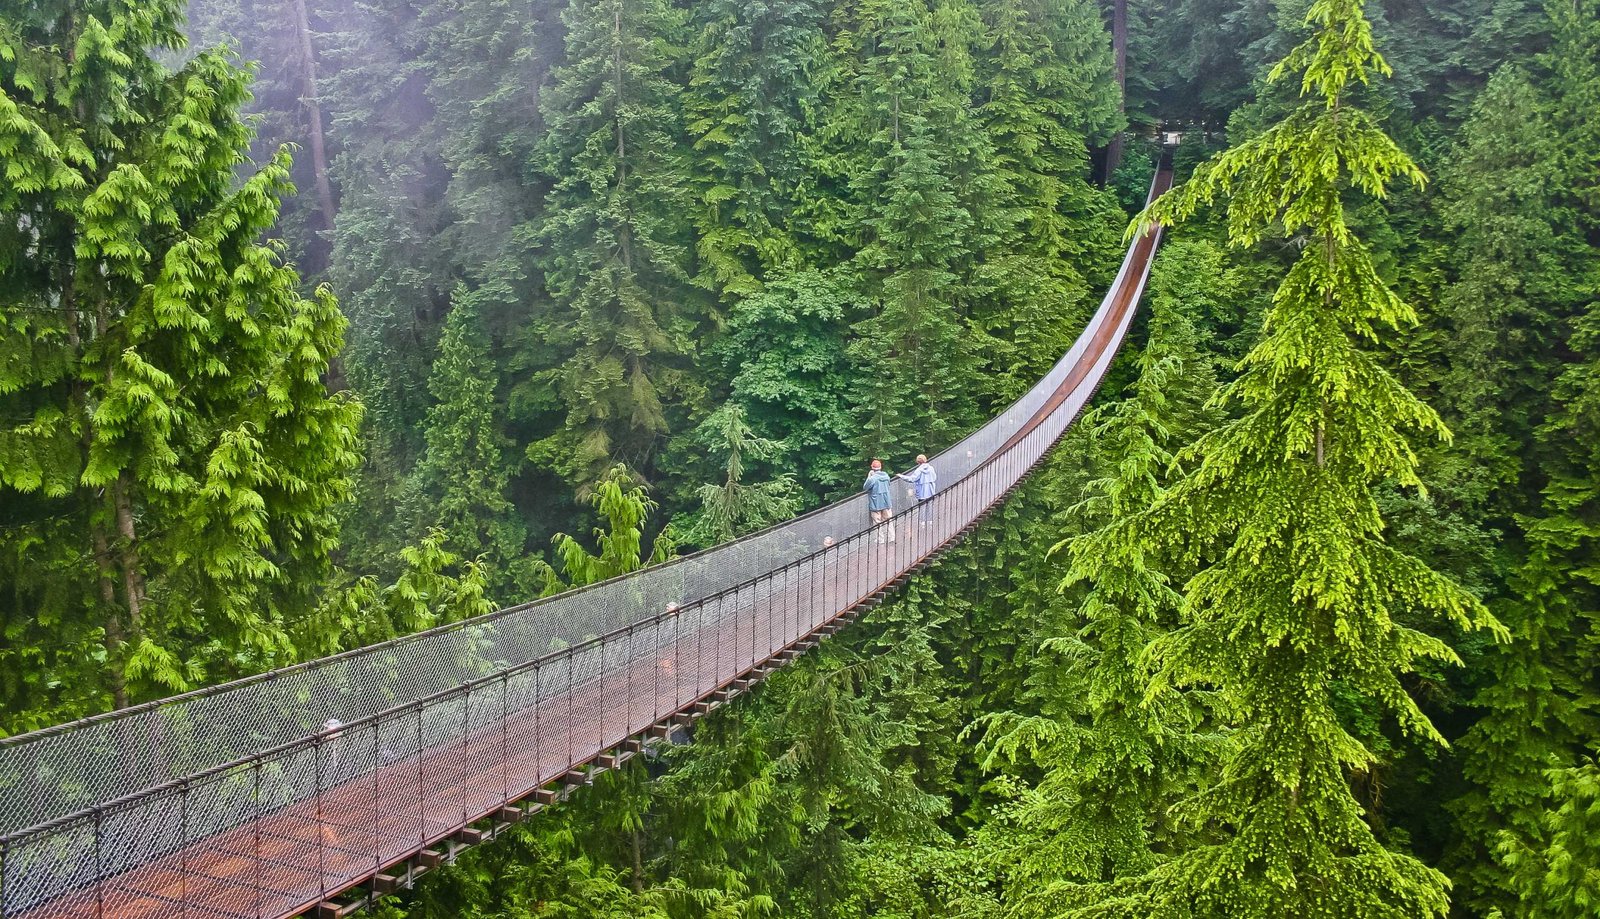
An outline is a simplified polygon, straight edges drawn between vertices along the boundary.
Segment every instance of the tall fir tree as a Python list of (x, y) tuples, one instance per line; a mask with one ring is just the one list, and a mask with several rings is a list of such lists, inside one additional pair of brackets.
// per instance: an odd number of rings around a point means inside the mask
[(822, 29), (822, 5), (816, 0), (714, 0), (696, 8), (700, 26), (685, 106), (692, 140), (701, 283), (727, 296), (746, 296), (758, 292), (770, 271), (798, 268), (804, 258), (788, 226), (797, 197), (807, 189), (803, 143), (817, 119), (818, 74), (828, 47)]
[(1448, 436), (1438, 417), (1400, 384), (1362, 344), (1416, 322), (1414, 312), (1379, 278), (1367, 249), (1346, 221), (1346, 195), (1382, 196), (1395, 178), (1421, 183), (1422, 173), (1354, 100), (1359, 88), (1386, 69), (1358, 0), (1315, 0), (1306, 17), (1312, 34), (1272, 70), (1272, 82), (1298, 73), (1303, 101), (1281, 120), (1199, 167), (1191, 180), (1153, 204), (1138, 224), (1180, 222), (1225, 195), (1230, 241), (1248, 247), (1278, 235), (1298, 240), (1301, 248), (1265, 319), (1261, 337), (1221, 396), (1238, 415), (1179, 455), (1194, 466), (1132, 527), (1137, 538), (1205, 563), (1184, 587), (1183, 625), (1155, 642), (1148, 653), (1157, 670), (1149, 694), (1185, 686), (1209, 686), (1216, 717), (1232, 731), (1214, 781), (1178, 811), (1196, 833), (1186, 846), (1143, 876), (1118, 883), (1069, 888), (1067, 914), (1084, 916), (1375, 917), (1443, 916), (1449, 908), (1448, 881), (1441, 873), (1379, 842), (1350, 781), (1378, 764), (1348, 718), (1351, 704), (1380, 713), (1409, 738), (1443, 741), (1401, 682), (1422, 661), (1456, 659), (1447, 644), (1416, 626), (1491, 626), (1489, 614), (1459, 586), (1387, 543), (1374, 491), (1381, 483), (1417, 487), (1412, 435)]
[(555, 555), (565, 582), (558, 579), (554, 570), (550, 571), (545, 591), (547, 595), (571, 587), (579, 587), (637, 570), (648, 563), (664, 561), (675, 555), (675, 546), (670, 535), (658, 535), (646, 550), (645, 534), (648, 517), (659, 505), (648, 496), (647, 489), (636, 481), (625, 467), (618, 465), (608, 470), (588, 494), (589, 502), (606, 522), (606, 526), (593, 529), (598, 552), (590, 552), (579, 540), (563, 532), (554, 538)]
[(239, 182), (251, 136), (239, 113), (248, 95), (248, 74), (219, 52), (204, 52), (171, 71), (154, 54), (183, 47), (181, 3), (61, 0), (0, 11), (0, 349), (4, 420), (0, 435), (0, 480), (6, 632), (41, 651), (21, 692), (6, 694), (8, 714), (24, 708), (60, 720), (260, 666), (290, 655), (284, 621), (311, 601), (338, 535), (332, 510), (344, 496), (355, 453), (356, 404), (328, 396), (322, 381), (345, 326), (330, 292), (302, 299), (297, 275), (259, 238), (274, 225), (291, 164), (284, 152)]
[(428, 385), (436, 402), (428, 413), (425, 428), (427, 452), (416, 473), (417, 520), (434, 523), (445, 532), (451, 552), (484, 563), (500, 599), (514, 601), (533, 596), (538, 586), (527, 581), (527, 529), (507, 496), (509, 482), (515, 468), (511, 460), (513, 444), (503, 431), (489, 346), (470, 297), (462, 294), (446, 325)]
[(335, 6), (313, 0), (213, 0), (190, 5), (185, 30), (194, 46), (208, 48), (226, 43), (254, 68), (250, 97), (241, 107), (256, 122), (251, 154), (258, 161), (269, 159), (280, 146), (294, 143), (303, 153), (294, 159), (291, 175), (295, 185), (306, 193), (285, 195), (280, 208), (280, 220), (268, 233), (282, 240), (291, 261), (312, 280), (321, 282), (326, 272), (338, 198), (330, 164), (340, 149), (333, 127), (335, 108), (325, 103), (322, 58), (328, 34), (322, 8)]
[(938, 11), (925, 3), (872, 2), (862, 3), (843, 46), (850, 54), (851, 92), (843, 114), (853, 132), (847, 139), (859, 148), (850, 188), (862, 216), (860, 247), (853, 261), (872, 314), (856, 323), (851, 352), (862, 378), (853, 394), (863, 451), (872, 454), (946, 443), (974, 417), (975, 400), (965, 380), (977, 364), (977, 346), (964, 323), (960, 270), (973, 255), (972, 235), (980, 226), (961, 199), (959, 157), (983, 143), (967, 110), (971, 63), (962, 49), (941, 42)]
[(1004, 232), (1003, 249), (977, 266), (974, 276), (977, 298), (974, 321), (996, 345), (987, 362), (1006, 382), (1001, 397), (1017, 397), (1070, 347), (1090, 309), (1089, 284), (1078, 266), (1107, 264), (1115, 261), (1121, 212), (1087, 183), (1090, 144), (1102, 143), (1121, 127), (1111, 59), (1095, 4), (1073, 0), (988, 0), (980, 4), (986, 44), (977, 71), (977, 113), (994, 149), (993, 168), (1009, 199), (992, 203)]
[(669, 426), (669, 411), (693, 383), (685, 368), (703, 315), (687, 283), (687, 189), (682, 142), (680, 87), (672, 79), (685, 35), (685, 15), (665, 0), (581, 0), (565, 9), (567, 61), (554, 72), (543, 110), (549, 126), (547, 167), (554, 180), (544, 220), (544, 280), (558, 307), (543, 329), (569, 356), (565, 363), (546, 372), (561, 394), (568, 414), (564, 430), (534, 447), (536, 455), (566, 472), (575, 485), (592, 482), (610, 463), (620, 461), (647, 475)]
[(1138, 358), (1139, 372), (1124, 401), (1086, 417), (1094, 465), (1104, 473), (1086, 485), (1083, 499), (1068, 514), (1084, 532), (1055, 547), (1068, 565), (1061, 592), (1082, 584), (1086, 589), (1073, 611), (1060, 616), (1033, 665), (1029, 694), (1039, 704), (1037, 716), (996, 715), (986, 719), (986, 761), (1039, 767), (1045, 777), (1007, 803), (998, 819), (984, 827), (979, 849), (1002, 880), (1005, 915), (1017, 917), (1051, 917), (1062, 879), (1087, 882), (1142, 873), (1179, 837), (1166, 814), (1173, 803), (1194, 792), (1194, 779), (1213, 739), (1202, 735), (1204, 709), (1192, 694), (1169, 691), (1146, 698), (1142, 678), (1145, 652), (1158, 636), (1174, 627), (1181, 597), (1172, 584), (1181, 577), (1158, 547), (1146, 546), (1134, 522), (1138, 514), (1161, 498), (1167, 481), (1178, 473), (1173, 452), (1219, 420), (1208, 402), (1217, 385), (1215, 360), (1206, 350), (1194, 318), (1202, 301), (1184, 301), (1172, 295), (1207, 264), (1208, 246), (1201, 243), (1166, 250), (1152, 279), (1153, 310), (1148, 343)]
[[(1537, 62), (1537, 86), (1518, 70), (1496, 75), (1479, 108), (1484, 121), (1501, 95), (1513, 92), (1538, 132), (1539, 161), (1519, 163), (1492, 182), (1486, 196), (1493, 203), (1512, 202), (1485, 225), (1510, 238), (1496, 249), (1522, 257), (1510, 264), (1474, 259), (1475, 277), (1462, 280), (1463, 288), (1488, 283), (1515, 288), (1480, 310), (1517, 328), (1537, 330), (1549, 340), (1493, 363), (1496, 380), (1507, 366), (1524, 379), (1505, 384), (1524, 396), (1520, 404), (1489, 405), (1490, 418), (1479, 421), (1497, 455), (1508, 456), (1522, 490), (1540, 489), (1539, 504), (1526, 508), (1527, 499), (1500, 502), (1498, 516), (1518, 514), (1503, 525), (1522, 535), (1497, 612), (1512, 631), (1511, 641), (1486, 653), (1482, 686), (1474, 702), (1484, 713), (1462, 741), (1463, 771), (1472, 788), (1453, 805), (1461, 830), (1454, 859), (1468, 901), (1480, 909), (1528, 910), (1505, 853), (1523, 852), (1544, 832), (1551, 768), (1572, 768), (1600, 746), (1600, 664), (1594, 652), (1600, 634), (1599, 530), (1595, 522), (1600, 499), (1600, 365), (1600, 253), (1585, 241), (1600, 238), (1600, 198), (1591, 191), (1600, 177), (1600, 33), (1600, 3), (1550, 4), (1556, 42)], [(1496, 431), (1510, 431), (1510, 441), (1495, 437)]]
[(731, 390), (730, 402), (739, 406), (755, 436), (788, 444), (799, 481), (812, 493), (827, 493), (853, 481), (856, 465), (851, 454), (857, 435), (848, 400), (855, 381), (846, 350), (847, 322), (856, 294), (853, 273), (843, 267), (830, 270), (809, 269), (770, 280), (765, 290), (734, 305), (724, 335), (711, 353), (726, 368)]
[(699, 440), (723, 461), (724, 480), (720, 483), (706, 483), (698, 491), (702, 504), (685, 533), (686, 537), (701, 546), (713, 546), (794, 516), (801, 509), (801, 495), (793, 473), (779, 473), (770, 479), (752, 484), (746, 481), (749, 462), (773, 462), (783, 456), (784, 444), (755, 436), (746, 422), (742, 408), (736, 403), (729, 403), (711, 414), (699, 429)]
[[(1600, 764), (1591, 759), (1577, 766), (1547, 770), (1548, 792), (1542, 797), (1547, 807), (1532, 835), (1510, 831), (1503, 832), (1498, 839), (1497, 856), (1509, 871), (1507, 886), (1516, 904), (1511, 915), (1533, 919), (1579, 919), (1593, 915), (1600, 902)], [(1489, 914), (1496, 919), (1506, 915), (1497, 910)]]

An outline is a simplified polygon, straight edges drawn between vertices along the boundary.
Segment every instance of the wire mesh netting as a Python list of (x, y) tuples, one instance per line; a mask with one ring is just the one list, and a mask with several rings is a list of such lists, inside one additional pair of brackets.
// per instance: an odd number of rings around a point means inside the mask
[(932, 460), (946, 489), (920, 505), (906, 487), (895, 487), (892, 522), (872, 528), (862, 494), (729, 544), (606, 582), (438, 629), (111, 715), (0, 741), (0, 916), (162, 916), (179, 905), (187, 916), (286, 916), (494, 811), (711, 693), (806, 635), (937, 551), (1020, 480), (1064, 432), (1099, 384), (1131, 319), (1157, 238), (1149, 237), (1132, 246), (1110, 293), (1074, 346), (1037, 385), (985, 426)]

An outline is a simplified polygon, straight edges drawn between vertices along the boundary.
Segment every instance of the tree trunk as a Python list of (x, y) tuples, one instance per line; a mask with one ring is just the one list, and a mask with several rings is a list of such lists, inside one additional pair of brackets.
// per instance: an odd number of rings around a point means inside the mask
[[(1126, 113), (1126, 84), (1128, 33), (1127, 12), (1127, 0), (1113, 0), (1112, 17), (1112, 32), (1115, 67), (1115, 77), (1118, 89), (1119, 111)], [(1108, 185), (1114, 176), (1122, 158), (1125, 139), (1124, 132), (1119, 131), (1111, 139), (1105, 151), (1104, 180)]]
[(125, 667), (126, 653), (126, 635), (123, 628), (112, 575), (113, 565), (109, 543), (102, 525), (91, 524), (93, 551), (96, 563), (99, 592), (105, 616), (103, 644), (106, 650), (106, 680), (113, 699), (113, 707), (120, 710), (129, 706), (126, 685)]
[[(126, 685), (126, 637), (116, 593), (110, 544), (105, 528), (90, 510), (91, 548), (96, 567), (96, 577), (104, 630), (103, 645), (106, 651), (105, 678), (115, 709), (128, 708), (129, 700)], [(81, 357), (84, 343), (84, 318), (80, 312), (76, 284), (76, 258), (70, 255), (63, 261), (59, 283), (60, 299), (67, 327), (67, 338), (74, 354)], [(71, 410), (78, 418), (87, 419), (91, 414), (83, 377), (74, 371), (70, 385)], [(80, 443), (85, 464), (92, 447), (93, 425), (84, 423)], [(76, 222), (69, 219), (67, 236), (75, 241), (77, 234)], [(94, 323), (90, 320), (90, 338), (95, 334)], [(105, 322), (103, 311), (101, 321)]]
[(336, 213), (329, 173), (323, 125), (323, 116), (318, 95), (317, 68), (306, 4), (306, 0), (290, 0), (290, 9), (298, 42), (301, 69), (302, 103), (305, 107), (309, 133), (309, 143), (319, 208), (322, 218), (322, 229), (332, 231)]
[(129, 637), (137, 642), (142, 634), (142, 604), (145, 597), (145, 585), (141, 571), (140, 558), (127, 473), (125, 471), (113, 485), (116, 521), (119, 537), (119, 553), (125, 594), (124, 599), (128, 615), (126, 624)]

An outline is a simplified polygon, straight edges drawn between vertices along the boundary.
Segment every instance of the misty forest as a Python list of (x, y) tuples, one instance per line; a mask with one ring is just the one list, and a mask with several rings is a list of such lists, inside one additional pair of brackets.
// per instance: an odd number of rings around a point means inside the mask
[[(457, 622), (687, 556), (861, 492), (871, 458), (900, 473), (962, 439), (1043, 378), (1089, 323), (1138, 232), (1166, 232), (1128, 337), (1088, 410), (994, 513), (857, 622), (662, 744), (365, 908), (382, 919), (884, 917), (998, 919), (1196, 917), (1593, 919), (1600, 901), (1600, 0), (265, 0), (0, 0), (0, 735), (21, 735)], [(1165, 157), (1177, 186), (1147, 207), (1146, 192)], [(0, 771), (0, 795), (51, 779)]]

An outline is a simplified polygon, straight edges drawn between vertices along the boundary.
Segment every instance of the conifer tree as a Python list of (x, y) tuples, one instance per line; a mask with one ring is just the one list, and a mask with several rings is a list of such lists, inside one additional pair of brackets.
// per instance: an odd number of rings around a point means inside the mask
[(1421, 183), (1422, 173), (1353, 99), (1360, 86), (1387, 69), (1357, 0), (1316, 0), (1307, 16), (1313, 34), (1273, 69), (1272, 82), (1298, 73), (1304, 101), (1280, 121), (1199, 167), (1191, 180), (1153, 205), (1140, 222), (1177, 222), (1225, 195), (1230, 241), (1248, 247), (1277, 234), (1300, 240), (1301, 250), (1273, 301), (1259, 340), (1222, 396), (1238, 415), (1181, 453), (1193, 466), (1134, 529), (1156, 545), (1181, 546), (1206, 564), (1184, 587), (1183, 624), (1148, 651), (1157, 672), (1149, 694), (1183, 686), (1212, 686), (1216, 716), (1233, 731), (1214, 782), (1178, 812), (1202, 834), (1146, 875), (1120, 883), (1068, 889), (1069, 914), (1088, 916), (1371, 917), (1443, 916), (1449, 905), (1445, 876), (1378, 841), (1350, 787), (1351, 777), (1377, 765), (1343, 714), (1344, 699), (1359, 699), (1414, 739), (1443, 741), (1400, 682), (1422, 661), (1456, 659), (1447, 645), (1407, 622), (1481, 627), (1494, 621), (1462, 588), (1386, 543), (1374, 491), (1379, 484), (1418, 485), (1410, 436), (1446, 436), (1438, 417), (1404, 388), (1362, 344), (1415, 321), (1414, 313), (1377, 275), (1371, 257), (1346, 220), (1346, 193), (1382, 196), (1395, 178)]
[(1063, 878), (1090, 881), (1139, 873), (1153, 866), (1173, 835), (1166, 813), (1170, 804), (1192, 791), (1192, 774), (1202, 757), (1201, 710), (1193, 698), (1171, 691), (1146, 699), (1141, 678), (1145, 650), (1174, 624), (1181, 598), (1173, 585), (1172, 560), (1144, 542), (1134, 523), (1138, 514), (1160, 498), (1173, 471), (1173, 451), (1218, 420), (1206, 404), (1216, 387), (1214, 361), (1204, 349), (1192, 315), (1199, 303), (1175, 298), (1166, 291), (1203, 263), (1207, 247), (1180, 245), (1163, 253), (1154, 278), (1149, 342), (1138, 358), (1140, 374), (1125, 400), (1080, 422), (1092, 430), (1093, 457), (1104, 474), (1086, 485), (1084, 498), (1068, 515), (1087, 523), (1082, 534), (1056, 546), (1069, 565), (1062, 591), (1084, 583), (1088, 592), (1045, 645), (1029, 683), (1041, 713), (1030, 717), (999, 715), (987, 718), (986, 761), (1031, 764), (1044, 769), (1044, 779), (1008, 803), (979, 846), (1003, 880), (1007, 916), (1050, 916), (1056, 892), (1050, 884)]
[(464, 560), (447, 549), (445, 532), (433, 528), (416, 543), (399, 551), (400, 572), (393, 582), (384, 586), (371, 574), (331, 588), (313, 614), (294, 625), (294, 647), (302, 659), (312, 659), (492, 612), (495, 607), (486, 595), (489, 586), (484, 566), (472, 560)]
[(237, 182), (251, 135), (238, 113), (248, 96), (248, 75), (219, 52), (203, 52), (174, 72), (154, 55), (182, 47), (182, 5), (172, 0), (62, 0), (5, 9), (0, 15), (0, 349), (0, 488), (7, 631), (50, 655), (39, 698), (6, 698), (84, 713), (288, 657), (285, 619), (311, 603), (337, 535), (332, 509), (343, 498), (355, 455), (356, 405), (327, 395), (322, 380), (345, 326), (330, 293), (301, 298), (297, 277), (259, 237), (274, 225), (291, 166), (286, 152)]
[(875, 315), (857, 324), (851, 351), (866, 378), (855, 395), (862, 423), (864, 452), (874, 455), (910, 444), (950, 443), (975, 415), (969, 379), (978, 366), (975, 346), (962, 323), (952, 291), (960, 281), (953, 262), (964, 254), (964, 235), (971, 227), (970, 215), (960, 206), (945, 174), (931, 125), (905, 125), (906, 137), (897, 141), (881, 167), (887, 174), (877, 239), (860, 257), (861, 262), (882, 272)]
[(743, 410), (735, 403), (730, 403), (713, 413), (701, 426), (701, 440), (716, 456), (724, 458), (725, 479), (721, 484), (706, 483), (698, 490), (702, 505), (684, 536), (701, 546), (715, 545), (791, 517), (799, 512), (802, 502), (793, 473), (781, 473), (769, 480), (755, 484), (746, 484), (746, 464), (750, 461), (773, 461), (782, 455), (784, 444), (755, 436), (745, 421)]
[(678, 388), (687, 383), (682, 363), (690, 353), (698, 319), (686, 272), (686, 181), (681, 145), (680, 88), (669, 78), (684, 37), (685, 16), (667, 0), (579, 0), (565, 10), (567, 62), (553, 72), (544, 108), (548, 126), (547, 169), (553, 180), (543, 228), (545, 283), (560, 308), (547, 333), (570, 357), (552, 376), (568, 409), (566, 429), (535, 450), (578, 484), (591, 483), (610, 462), (620, 461), (647, 473), (659, 443), (668, 430), (668, 411)]
[(724, 335), (713, 353), (726, 368), (731, 384), (731, 402), (739, 406), (755, 436), (788, 444), (800, 482), (812, 493), (833, 489), (854, 478), (856, 465), (850, 451), (857, 434), (848, 408), (849, 394), (856, 382), (846, 353), (847, 317), (857, 293), (852, 272), (842, 269), (828, 271), (809, 269), (770, 280), (765, 290), (734, 305)]
[[(1495, 607), (1512, 632), (1511, 641), (1485, 654), (1483, 686), (1474, 702), (1485, 712), (1463, 740), (1463, 772), (1473, 787), (1453, 805), (1462, 829), (1455, 858), (1468, 902), (1483, 910), (1501, 908), (1513, 913), (1530, 908), (1506, 854), (1528, 851), (1545, 830), (1552, 769), (1574, 768), (1600, 746), (1600, 661), (1593, 652), (1600, 637), (1600, 531), (1595, 522), (1600, 503), (1600, 257), (1584, 240), (1600, 232), (1600, 198), (1591, 191), (1600, 179), (1600, 57), (1600, 3), (1550, 4), (1556, 43), (1534, 63), (1542, 78), (1533, 86), (1521, 71), (1496, 74), (1479, 111), (1484, 121), (1500, 92), (1514, 92), (1527, 106), (1523, 116), (1539, 126), (1538, 161), (1518, 164), (1490, 199), (1534, 196), (1531, 220), (1503, 214), (1489, 225), (1514, 240), (1496, 248), (1524, 258), (1516, 265), (1474, 264), (1483, 274), (1462, 280), (1463, 288), (1520, 278), (1519, 296), (1502, 296), (1485, 312), (1496, 319), (1509, 309), (1532, 315), (1511, 324), (1563, 340), (1532, 349), (1540, 360), (1530, 367), (1527, 354), (1507, 354), (1481, 368), (1484, 373), (1509, 366), (1525, 380), (1506, 384), (1525, 397), (1520, 405), (1488, 403), (1489, 418), (1477, 418), (1491, 449), (1515, 463), (1517, 478), (1538, 481), (1542, 500), (1515, 520), (1523, 550), (1507, 580), (1510, 596)], [(1510, 429), (1514, 439), (1502, 441), (1497, 432)]]
[(1003, 229), (1003, 244), (978, 269), (975, 280), (980, 291), (974, 320), (998, 346), (989, 362), (1008, 383), (1000, 396), (1016, 397), (1069, 348), (1089, 309), (1088, 285), (1077, 266), (1111, 263), (1118, 247), (1108, 201), (1086, 183), (1090, 144), (1102, 143), (1121, 128), (1116, 87), (1111, 78), (1112, 61), (1095, 4), (1073, 0), (987, 0), (980, 4), (986, 45), (977, 69), (977, 113), (991, 142), (997, 185), (1009, 192), (1008, 199), (989, 203)]
[(960, 198), (958, 157), (982, 145), (964, 105), (971, 78), (963, 50), (941, 42), (935, 12), (924, 3), (872, 2), (862, 4), (849, 43), (854, 55), (849, 117), (854, 142), (868, 152), (850, 181), (867, 232), (854, 263), (873, 302), (873, 315), (857, 323), (851, 350), (861, 378), (854, 396), (864, 452), (875, 453), (909, 444), (944, 443), (972, 419), (974, 403), (967, 379), (977, 364), (975, 343), (962, 322), (959, 269), (972, 254), (971, 236), (979, 226)]
[(492, 584), (508, 590), (512, 599), (532, 593), (530, 584), (518, 584), (519, 562), (526, 553), (526, 528), (506, 494), (513, 469), (510, 459), (512, 446), (496, 410), (495, 376), (486, 338), (479, 324), (471, 297), (462, 294), (446, 325), (428, 383), (436, 404), (430, 409), (425, 426), (427, 453), (416, 475), (422, 518), (433, 521), (446, 533), (450, 550), (467, 558), (480, 560), (489, 567)]
[(545, 590), (546, 595), (571, 587), (577, 587), (601, 581), (639, 569), (649, 562), (660, 562), (672, 557), (676, 549), (672, 538), (666, 534), (658, 535), (646, 554), (644, 537), (647, 518), (658, 506), (648, 495), (644, 486), (637, 483), (625, 467), (619, 465), (609, 470), (590, 492), (589, 501), (605, 521), (607, 526), (594, 528), (593, 533), (599, 551), (593, 554), (572, 536), (561, 532), (554, 539), (555, 553), (566, 583), (557, 579), (555, 571), (550, 571)]
[[(1511, 915), (1533, 919), (1579, 919), (1593, 915), (1600, 902), (1600, 766), (1592, 759), (1578, 766), (1547, 770), (1548, 791), (1544, 798), (1546, 808), (1530, 839), (1510, 830), (1499, 835), (1497, 857), (1509, 870), (1509, 889), (1515, 897)], [(1490, 916), (1504, 915), (1495, 910)]]
[(293, 161), (291, 179), (304, 193), (283, 196), (279, 221), (270, 234), (283, 240), (288, 258), (311, 280), (321, 281), (328, 266), (329, 233), (334, 227), (337, 197), (329, 165), (340, 148), (331, 129), (334, 112), (325, 102), (322, 59), (327, 34), (321, 8), (334, 6), (317, 0), (219, 0), (190, 4), (185, 30), (191, 43), (199, 47), (230, 46), (253, 68), (250, 97), (241, 108), (254, 121), (257, 134), (251, 145), (251, 156), (258, 161), (269, 159), (280, 146), (293, 143), (303, 152)]
[(694, 186), (699, 212), (697, 218), (700, 282), (727, 295), (742, 296), (758, 292), (768, 271), (798, 266), (801, 255), (787, 225), (796, 197), (806, 189), (801, 136), (813, 130), (817, 105), (817, 74), (827, 49), (821, 26), (822, 9), (817, 0), (714, 0), (698, 6), (702, 20), (685, 104), (694, 146)]
[(1568, 187), (1561, 132), (1551, 122), (1547, 92), (1535, 87), (1535, 77), (1519, 67), (1509, 67), (1496, 74), (1475, 105), (1459, 153), (1445, 175), (1444, 221), (1458, 236), (1452, 249), (1459, 261), (1459, 280), (1444, 291), (1442, 309), (1451, 326), (1447, 352), (1449, 368), (1440, 386), (1442, 409), (1457, 436), (1462, 469), (1442, 469), (1446, 495), (1473, 517), (1501, 526), (1531, 509), (1537, 495), (1528, 486), (1531, 465), (1536, 464), (1533, 433), (1550, 409), (1548, 390), (1559, 361), (1556, 354), (1567, 323), (1581, 306), (1585, 292), (1574, 268), (1587, 246), (1569, 230), (1576, 214), (1565, 197)]

